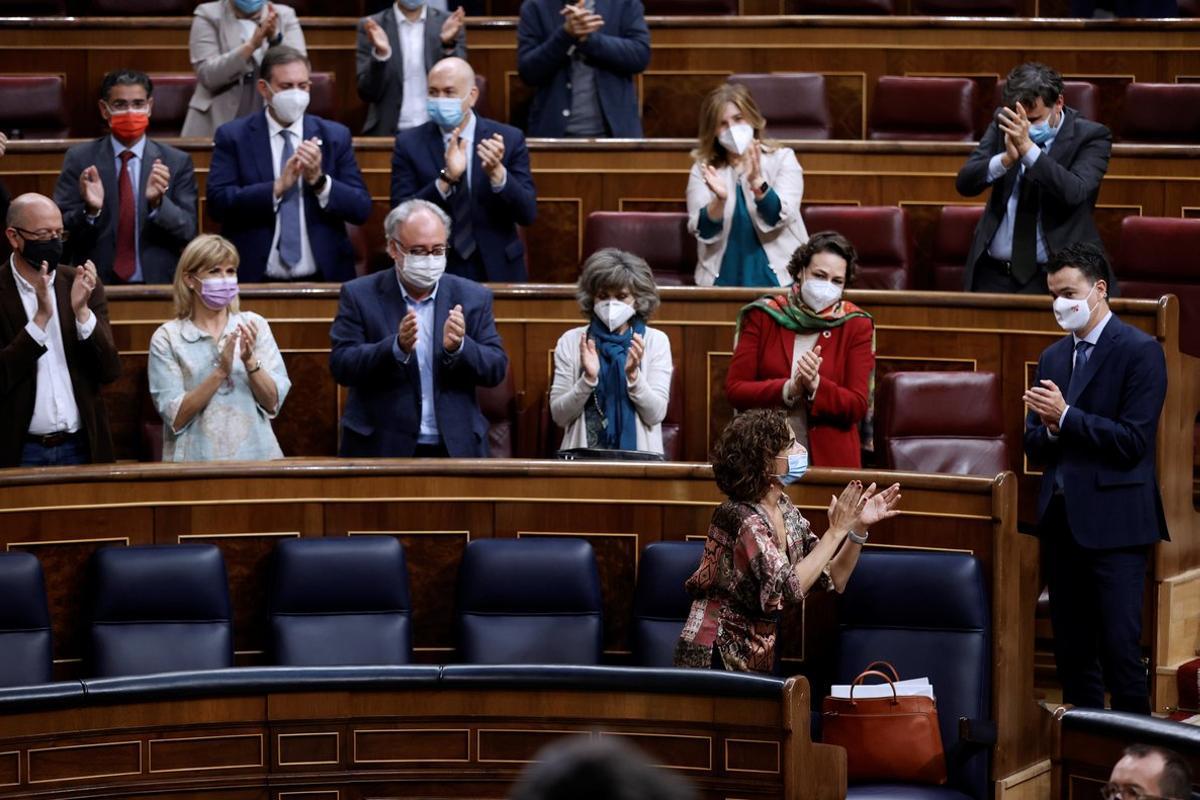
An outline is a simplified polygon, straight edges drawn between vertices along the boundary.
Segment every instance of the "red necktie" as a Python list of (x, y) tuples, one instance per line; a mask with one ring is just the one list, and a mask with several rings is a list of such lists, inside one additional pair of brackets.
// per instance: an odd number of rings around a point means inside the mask
[(128, 281), (133, 277), (136, 269), (135, 212), (132, 182), (129, 170), (129, 161), (135, 154), (129, 149), (119, 155), (122, 162), (119, 177), (119, 206), (115, 252), (114, 271), (119, 280)]

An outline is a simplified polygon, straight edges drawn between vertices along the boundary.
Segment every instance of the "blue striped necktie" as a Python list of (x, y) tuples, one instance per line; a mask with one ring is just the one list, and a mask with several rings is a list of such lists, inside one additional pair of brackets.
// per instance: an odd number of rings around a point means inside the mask
[[(299, 264), (302, 255), (301, 240), (300, 193), (299, 180), (283, 195), (278, 209), (280, 229), (278, 248), (281, 262), (288, 267), (294, 267)], [(292, 131), (284, 129), (279, 134), (284, 137), (280, 163), (280, 174), (282, 174), (294, 152), (292, 141)]]

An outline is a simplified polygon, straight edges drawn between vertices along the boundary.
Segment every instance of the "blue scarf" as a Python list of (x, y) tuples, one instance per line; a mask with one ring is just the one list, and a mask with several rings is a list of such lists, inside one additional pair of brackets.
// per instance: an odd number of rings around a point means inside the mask
[(626, 358), (635, 332), (645, 338), (646, 324), (640, 317), (634, 317), (624, 334), (613, 333), (601, 322), (593, 317), (587, 335), (596, 342), (600, 365), (599, 379), (595, 392), (596, 401), (605, 421), (599, 444), (608, 449), (637, 450), (637, 413), (628, 395), (625, 372)]

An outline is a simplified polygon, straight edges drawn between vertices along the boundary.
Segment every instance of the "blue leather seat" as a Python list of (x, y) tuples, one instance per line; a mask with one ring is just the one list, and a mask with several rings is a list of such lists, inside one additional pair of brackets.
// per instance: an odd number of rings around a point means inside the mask
[(105, 547), (92, 556), (94, 589), (90, 638), (93, 675), (107, 677), (232, 667), (233, 658), (231, 611), (225, 566), (220, 550), (211, 544)]
[(684, 583), (695, 571), (699, 564), (704, 546), (703, 541), (665, 541), (648, 544), (642, 551), (633, 605), (633, 616), (630, 635), (635, 664), (646, 667), (672, 667), (674, 651), (691, 606), (692, 598), (684, 588)]
[(52, 673), (52, 636), (43, 575), (40, 563), (33, 554), (15, 551), (0, 554), (0, 654), (0, 687), (25, 686), (48, 683)]
[(603, 631), (600, 583), (591, 545), (583, 539), (534, 537), (523, 539), (487, 539), (472, 541), (465, 550), (459, 571), (457, 615), (461, 660), (475, 664), (597, 664), (601, 656)]
[(271, 628), (276, 664), (288, 666), (371, 665), (405, 665), (411, 660), (411, 607), (407, 566), (402, 544), (392, 536), (350, 536), (283, 540), (276, 546), (274, 579), (271, 601)]
[[(875, 798), (947, 800), (966, 798), (981, 800), (989, 796), (989, 739), (994, 739), (994, 729), (990, 724), (990, 610), (980, 563), (970, 554), (897, 550), (878, 552), (864, 551), (841, 599), (839, 611), (839, 645), (834, 677), (837, 683), (850, 683), (871, 661), (884, 660), (894, 665), (901, 678), (929, 677), (935, 694), (941, 735), (947, 763), (948, 781), (945, 786), (883, 785), (851, 785), (848, 798)], [(985, 743), (966, 741), (960, 737), (960, 718), (968, 718), (972, 732)]]

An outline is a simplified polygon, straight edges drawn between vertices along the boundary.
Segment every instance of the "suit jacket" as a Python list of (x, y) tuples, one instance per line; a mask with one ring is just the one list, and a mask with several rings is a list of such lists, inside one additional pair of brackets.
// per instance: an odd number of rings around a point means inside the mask
[[(197, 189), (191, 157), (185, 152), (146, 137), (139, 179), (138, 198), (138, 246), (144, 283), (150, 284), (168, 284), (173, 282), (178, 258), (184, 247), (197, 233)], [(70, 231), (71, 262), (78, 264), (88, 259), (93, 260), (102, 281), (108, 285), (118, 282), (113, 269), (119, 209), (119, 186), (112, 137), (105, 137), (73, 146), (66, 153), (62, 170), (55, 188), (54, 199), (62, 212), (65, 228)], [(86, 220), (86, 209), (79, 192), (79, 177), (83, 170), (92, 165), (96, 166), (105, 192), (104, 204), (99, 216), (93, 224)], [(153, 218), (145, 198), (149, 176), (156, 158), (171, 171), (170, 183)]]
[[(1040, 190), (1040, 218), (1047, 247), (1051, 254), (1071, 243), (1082, 241), (1102, 243), (1092, 215), (1100, 184), (1106, 172), (1112, 144), (1112, 134), (1104, 125), (1082, 118), (1076, 110), (1064, 107), (1063, 121), (1048, 153), (1044, 153), (1025, 174), (1023, 180), (1032, 180)], [(988, 165), (992, 157), (1004, 151), (1004, 137), (994, 119), (981, 141), (957, 175), (956, 188), (961, 195), (970, 197), (978, 195), (991, 187), (992, 191), (985, 211), (975, 231), (965, 270), (965, 290), (972, 290), (974, 267), (979, 257), (985, 252), (1004, 216), (1020, 167), (1015, 165), (992, 185), (987, 182)]]
[[(370, 16), (387, 34), (392, 54), (386, 62), (374, 58), (374, 48), (362, 24), (358, 28), (356, 58), (357, 90), (360, 98), (369, 105), (362, 136), (394, 136), (402, 105), (404, 72), (402, 49), (396, 22), (394, 4), (390, 4), (387, 8)], [(448, 16), (446, 12), (427, 5), (424, 36), (424, 65), (426, 74), (438, 60), (452, 55), (466, 60), (465, 28), (460, 31), (451, 50), (447, 52), (440, 39), (441, 28)]]
[[(809, 461), (813, 466), (861, 467), (861, 445), (859, 427), (869, 408), (870, 377), (875, 361), (872, 351), (873, 321), (860, 316), (819, 335), (817, 342), (821, 347), (820, 380), (816, 394), (808, 409)], [(777, 324), (765, 312), (755, 309), (746, 313), (726, 378), (726, 392), (730, 403), (737, 411), (752, 408), (783, 408), (782, 392), (784, 384), (791, 378), (795, 333)]]
[[(517, 129), (476, 115), (475, 139), (471, 154), (471, 222), (478, 251), (483, 261), (488, 282), (524, 282), (527, 278), (524, 246), (515, 226), (532, 224), (537, 214), (536, 192), (530, 170), (528, 152), (523, 135)], [(431, 121), (397, 135), (392, 159), (391, 202), (393, 208), (406, 199), (419, 198), (436, 204), (453, 217), (450, 198), (443, 198), (436, 186), (437, 177), (445, 165), (445, 149), (440, 128)], [(501, 134), (505, 145), (504, 164), (507, 171), (506, 185), (499, 193), (493, 191), (478, 155), (477, 143), (495, 133)], [(463, 191), (466, 187), (461, 184), (455, 191)]]
[[(206, 192), (209, 212), (222, 226), (221, 233), (236, 245), (242, 258), (238, 277), (244, 282), (262, 281), (275, 230), (274, 173), (266, 110), (221, 126), (215, 137)], [(354, 255), (345, 224), (363, 225), (371, 212), (371, 200), (353, 153), (350, 131), (345, 125), (305, 114), (303, 128), (305, 141), (315, 136), (322, 140), (322, 169), (334, 181), (326, 208), (321, 209), (316, 194), (301, 180), (308, 239), (318, 270), (315, 280), (344, 281), (355, 277)]]
[[(254, 73), (251, 84), (257, 80), (258, 63), (253, 60), (243, 60), (237, 52), (243, 42), (242, 32), (229, 0), (214, 0), (200, 4), (195, 8), (189, 42), (190, 59), (197, 76), (197, 86), (190, 101), (181, 136), (211, 138), (218, 127), (236, 118), (246, 73)], [(278, 16), (278, 30), (282, 37), (280, 43), (306, 53), (306, 42), (295, 12), (290, 6), (273, 3)]]
[[(114, 461), (113, 448), (107, 415), (100, 387), (117, 379), (121, 373), (121, 367), (109, 324), (103, 284), (96, 284), (88, 304), (97, 319), (96, 327), (89, 339), (78, 341), (69, 294), (76, 274), (73, 267), (64, 265), (57, 268), (54, 286), (59, 321), (69, 373), (84, 432), (89, 442), (91, 460), (97, 463)], [(24, 330), (29, 321), (19, 295), (11, 263), (4, 263), (0, 268), (0, 394), (4, 411), (0, 425), (0, 467), (19, 466), (24, 442), (32, 418), (36, 397), (37, 360), (48, 351)]]
[(596, 68), (596, 87), (602, 114), (614, 138), (642, 138), (642, 131), (634, 77), (646, 69), (650, 59), (650, 38), (641, 0), (595, 0), (595, 12), (604, 18), (604, 27), (580, 44), (564, 30), (561, 13), (563, 0), (525, 0), (521, 3), (518, 30), (518, 69), (521, 79), (528, 85), (537, 89), (530, 111), (527, 131), (534, 137), (562, 137), (565, 132), (567, 119), (563, 112), (571, 106), (570, 72), (571, 54), (576, 48), (584, 55), (586, 63)]
[(1073, 376), (1074, 340), (1069, 334), (1048, 347), (1040, 356), (1035, 381), (1050, 379), (1062, 390), (1069, 408), (1058, 438), (1053, 440), (1037, 415), (1031, 412), (1026, 419), (1024, 446), (1030, 460), (1045, 465), (1038, 502), (1038, 535), (1061, 533), (1041, 528), (1055, 488), (1056, 475), (1061, 473), (1069, 527), (1077, 542), (1085, 548), (1110, 548), (1143, 545), (1169, 538), (1155, 471), (1156, 433), (1168, 383), (1162, 347), (1150, 336), (1112, 316), (1082, 370)]
[[(338, 311), (331, 329), (331, 372), (338, 383), (349, 388), (349, 397), (341, 421), (339, 455), (347, 457), (411, 457), (415, 451), (420, 424), (422, 399), (418, 359), (413, 352), (405, 363), (399, 363), (392, 352), (400, 324), (408, 309), (393, 268), (352, 280), (342, 286)], [(488, 457), (487, 424), (476, 399), (477, 386), (496, 387), (505, 377), (508, 360), (494, 322), (491, 290), (474, 282), (446, 274), (439, 281), (435, 302), (434, 359), (434, 400), (440, 433), (451, 458)], [(457, 356), (449, 358), (442, 348), (442, 334), (447, 316), (454, 305), (462, 305), (467, 332)]]

